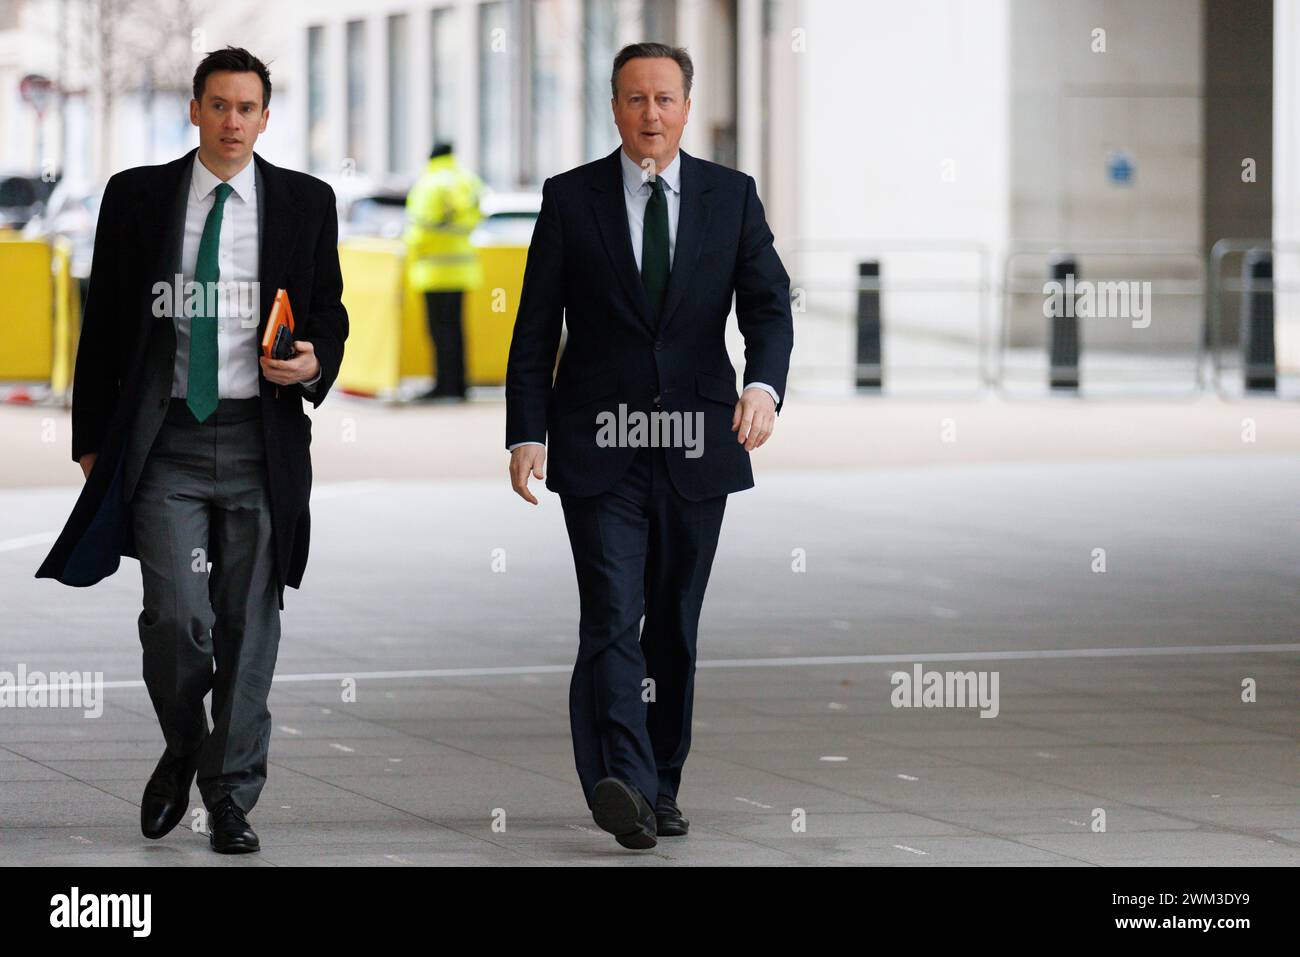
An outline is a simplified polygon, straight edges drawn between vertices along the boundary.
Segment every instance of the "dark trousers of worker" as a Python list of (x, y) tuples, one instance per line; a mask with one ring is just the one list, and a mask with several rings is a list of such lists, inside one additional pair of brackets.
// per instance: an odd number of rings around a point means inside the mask
[(570, 717), (577, 771), (589, 806), (597, 781), (610, 775), (636, 786), (652, 806), (660, 794), (676, 799), (682, 770), (690, 746), (698, 622), (724, 513), (726, 495), (699, 502), (685, 501), (671, 485), (662, 448), (641, 448), (615, 488), (594, 497), (561, 497), (576, 570), (580, 597), (579, 651), (570, 686)]
[(465, 395), (464, 340), (462, 319), (463, 291), (425, 291), (427, 322), (435, 352), (436, 368), (436, 379), (435, 386), (439, 394), (461, 396)]
[[(196, 783), (209, 811), (228, 794), (244, 812), (252, 810), (266, 781), (271, 719), (267, 704), (279, 644), (280, 620), (260, 399), (221, 399), (217, 410), (200, 425), (182, 399), (172, 399), (132, 499), (134, 531), (142, 572), (143, 608), (138, 622), (143, 654), (143, 675), (169, 751), (177, 757), (200, 750)], [(203, 698), (211, 691), (212, 728), (209, 733)]]

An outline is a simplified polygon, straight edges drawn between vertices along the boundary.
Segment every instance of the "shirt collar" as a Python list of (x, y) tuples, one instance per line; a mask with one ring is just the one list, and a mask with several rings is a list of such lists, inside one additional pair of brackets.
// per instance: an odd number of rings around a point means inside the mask
[[(647, 182), (641, 167), (629, 157), (627, 153), (620, 147), (619, 153), (621, 164), (623, 180), (625, 187), (631, 194), (636, 195)], [(680, 185), (681, 149), (667, 167), (657, 175), (664, 183), (666, 188), (672, 192), (680, 195)]]
[[(191, 183), (194, 194), (200, 200), (204, 199), (223, 181), (206, 167), (200, 160), (197, 151), (194, 158)], [(251, 159), (240, 172), (227, 181), (237, 196), (247, 204), (252, 202), (255, 186), (255, 159)]]

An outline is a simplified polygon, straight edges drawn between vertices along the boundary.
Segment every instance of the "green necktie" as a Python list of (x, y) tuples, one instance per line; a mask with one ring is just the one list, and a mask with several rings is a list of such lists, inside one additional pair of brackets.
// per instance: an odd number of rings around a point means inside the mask
[(658, 324), (666, 292), (670, 273), (667, 204), (662, 179), (656, 175), (650, 182), (652, 190), (644, 216), (641, 276), (650, 307), (652, 319)]
[(214, 203), (206, 219), (199, 247), (193, 279), (202, 291), (202, 302), (191, 319), (187, 392), (187, 404), (198, 422), (203, 422), (218, 406), (218, 349), (217, 316), (208, 314), (209, 284), (220, 280), (219, 255), (219, 242), (225, 201), (234, 189), (224, 181), (216, 186)]

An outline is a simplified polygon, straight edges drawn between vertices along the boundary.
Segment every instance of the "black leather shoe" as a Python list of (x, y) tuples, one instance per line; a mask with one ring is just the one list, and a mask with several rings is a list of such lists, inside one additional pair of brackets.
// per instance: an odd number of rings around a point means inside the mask
[(610, 777), (600, 780), (594, 788), (592, 802), (593, 817), (598, 826), (613, 835), (621, 846), (631, 849), (647, 849), (656, 846), (655, 814), (648, 803), (636, 788), (618, 779)]
[(660, 795), (657, 800), (655, 809), (656, 829), (658, 837), (679, 837), (687, 835), (689, 828), (689, 821), (683, 817), (674, 799), (665, 795)]
[(196, 774), (201, 746), (198, 746), (189, 755), (182, 757), (173, 756), (170, 751), (165, 751), (150, 778), (143, 793), (140, 818), (142, 834), (147, 838), (157, 840), (168, 834), (184, 817), (188, 809), (190, 789)]
[(227, 796), (209, 813), (209, 834), (211, 847), (216, 852), (226, 854), (238, 854), (254, 852), (260, 850), (260, 840), (249, 824), (244, 812)]
[(435, 388), (413, 397), (415, 402), (422, 403), (454, 403), (465, 402), (467, 398), (464, 392), (455, 392), (442, 390)]

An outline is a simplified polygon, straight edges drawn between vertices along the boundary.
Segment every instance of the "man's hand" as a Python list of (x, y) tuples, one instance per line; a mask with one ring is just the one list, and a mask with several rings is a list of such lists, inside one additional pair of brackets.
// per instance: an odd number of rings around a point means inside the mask
[(288, 385), (313, 379), (320, 369), (320, 364), (314, 353), (314, 345), (309, 341), (297, 340), (293, 342), (296, 353), (293, 359), (279, 360), (268, 358), (264, 355), (259, 357), (263, 374), (266, 379), (278, 385)]
[(763, 445), (773, 432), (776, 418), (774, 401), (769, 393), (762, 389), (751, 388), (745, 389), (735, 407), (731, 430), (738, 433), (738, 442), (743, 443), (746, 451), (751, 451)]
[(509, 468), (512, 486), (515, 492), (531, 504), (537, 505), (538, 501), (528, 487), (530, 475), (540, 480), (545, 480), (543, 468), (546, 455), (545, 446), (537, 444), (526, 444), (512, 450)]
[(78, 461), (83, 471), (84, 477), (87, 481), (94, 466), (97, 459), (97, 453), (87, 453), (80, 457)]

